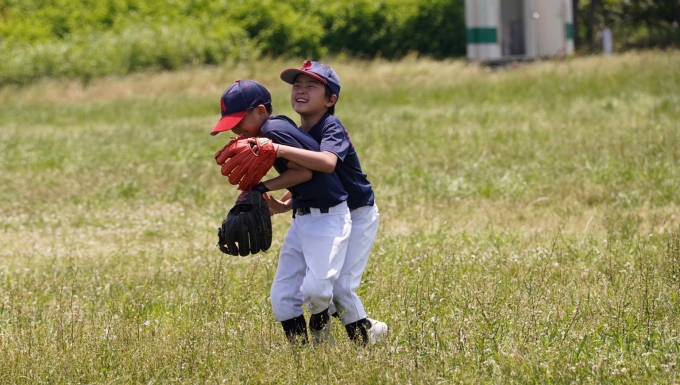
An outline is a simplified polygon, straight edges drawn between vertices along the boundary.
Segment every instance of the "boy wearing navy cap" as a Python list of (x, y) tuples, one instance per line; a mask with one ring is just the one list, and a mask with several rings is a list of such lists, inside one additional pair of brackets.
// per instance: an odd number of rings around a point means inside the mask
[[(281, 323), (289, 341), (307, 341), (307, 327), (302, 308), (303, 302), (312, 315), (309, 324), (311, 331), (322, 330), (330, 317), (328, 313), (333, 294), (333, 285), (338, 278), (343, 265), (351, 228), (351, 220), (346, 201), (348, 196), (336, 174), (310, 171), (289, 160), (280, 158), (273, 164), (280, 176), (258, 183), (255, 189), (264, 194), (268, 191), (286, 188), (292, 197), (293, 220), (282, 244), (277, 269), (271, 291), (272, 308), (275, 319)], [(272, 116), (271, 96), (264, 86), (252, 80), (235, 81), (223, 94), (221, 100), (222, 117), (212, 131), (211, 135), (230, 130), (238, 135), (246, 137), (266, 137), (276, 144), (318, 152), (320, 146), (313, 138), (298, 129), (293, 121), (282, 115)]]
[[(334, 114), (341, 87), (339, 78), (332, 68), (315, 61), (305, 61), (301, 68), (288, 68), (279, 75), (282, 80), (292, 85), (290, 97), (291, 106), (301, 117), (301, 130), (311, 135), (320, 145), (319, 152), (285, 146), (280, 146), (277, 155), (282, 158), (295, 162), (311, 170), (337, 174), (349, 196), (347, 203), (351, 213), (352, 228), (344, 265), (333, 287), (333, 302), (350, 338), (366, 343), (373, 343), (387, 333), (388, 328), (385, 323), (368, 318), (362, 303), (356, 292), (360, 284), (379, 226), (379, 214), (371, 184), (362, 170), (357, 154), (347, 131), (338, 118)], [(277, 201), (266, 195), (267, 202), (276, 210), (286, 211), (285, 195), (282, 200)]]

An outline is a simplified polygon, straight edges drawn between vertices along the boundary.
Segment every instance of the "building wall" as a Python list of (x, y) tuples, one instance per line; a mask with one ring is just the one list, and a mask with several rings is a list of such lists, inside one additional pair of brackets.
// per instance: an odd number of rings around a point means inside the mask
[(567, 55), (573, 55), (575, 47), (574, 44), (574, 31), (573, 4), (572, 0), (562, 0), (564, 4), (565, 12), (565, 26), (567, 43), (566, 52)]
[(566, 22), (565, 5), (563, 0), (539, 0), (534, 2), (534, 8), (538, 16), (534, 19), (538, 27), (536, 36), (537, 56), (544, 57), (563, 56), (566, 52)]
[(499, 26), (500, 0), (466, 0), (465, 3), (467, 38), (467, 55), (470, 60), (481, 60), (492, 59), (501, 57), (499, 34), (498, 28)]

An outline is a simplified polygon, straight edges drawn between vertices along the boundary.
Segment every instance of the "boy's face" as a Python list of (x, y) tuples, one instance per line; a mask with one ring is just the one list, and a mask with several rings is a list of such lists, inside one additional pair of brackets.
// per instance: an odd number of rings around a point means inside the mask
[(338, 97), (333, 95), (329, 98), (326, 97), (326, 85), (319, 80), (307, 74), (299, 74), (296, 78), (293, 84), (290, 96), (291, 107), (299, 114), (302, 115), (316, 114), (321, 111), (325, 112), (328, 108), (332, 107)]
[(260, 135), (261, 128), (267, 118), (266, 108), (262, 105), (260, 105), (248, 111), (248, 112), (238, 124), (231, 131), (237, 135), (242, 136), (247, 138), (256, 137)]

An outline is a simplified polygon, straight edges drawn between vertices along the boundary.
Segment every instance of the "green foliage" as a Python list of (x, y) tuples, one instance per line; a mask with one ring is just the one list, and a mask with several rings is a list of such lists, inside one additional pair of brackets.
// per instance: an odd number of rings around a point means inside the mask
[(680, 3), (676, 0), (573, 0), (577, 7), (576, 16), (579, 21), (575, 32), (591, 41), (584, 41), (585, 49), (600, 51), (598, 33), (601, 29), (606, 27), (611, 29), (613, 33), (615, 46), (618, 51), (645, 48), (664, 48), (680, 46)]
[(464, 54), (464, 35), (463, 2), (459, 0), (418, 1), (402, 0), (350, 0), (331, 2), (312, 0), (279, 1), (239, 0), (235, 1), (181, 0), (173, 1), (151, 0), (58, 0), (54, 1), (32, 0), (19, 1), (7, 0), (0, 5), (0, 56), (11, 59), (0, 62), (0, 84), (28, 82), (41, 77), (78, 77), (88, 79), (108, 74), (124, 74), (145, 69), (175, 69), (191, 65), (220, 64), (228, 60), (235, 62), (255, 59), (262, 56), (319, 59), (328, 54), (347, 54), (352, 56), (398, 58), (410, 52), (419, 52), (439, 58)]
[[(150, 68), (170, 70), (192, 65), (221, 63), (228, 59), (241, 60), (250, 57), (255, 50), (245, 31), (227, 24), (219, 24), (212, 20), (186, 20), (182, 23), (167, 24), (161, 23), (148, 25), (144, 23), (128, 23), (121, 29), (75, 36), (67, 41), (52, 40), (41, 43), (6, 43), (0, 44), (0, 55), (11, 59), (0, 63), (0, 84), (9, 83), (25, 83), (40, 77), (50, 76), (87, 79), (113, 74), (126, 74)], [(200, 26), (206, 26), (205, 33)]]
[(418, 52), (438, 58), (453, 57), (458, 56), (465, 52), (466, 46), (466, 39), (464, 5), (464, 0), (435, 0), (418, 3), (416, 12), (406, 21), (400, 39), (402, 50), (409, 50), (416, 46)]
[(246, 1), (229, 8), (230, 18), (224, 22), (233, 21), (247, 31), (249, 37), (263, 54), (275, 57), (320, 57), (326, 52), (320, 44), (323, 33), (318, 17), (301, 12), (297, 12), (290, 4), (275, 0), (257, 1)]
[[(327, 33), (324, 37), (323, 42), (331, 52), (343, 52), (356, 55), (372, 57), (378, 53), (389, 49), (384, 44), (387, 36), (392, 35), (399, 27), (396, 20), (396, 15), (389, 7), (389, 3), (384, 1), (358, 0), (351, 2), (335, 2), (328, 4), (324, 1), (313, 3), (321, 16), (324, 29)], [(386, 52), (387, 57), (391, 56)]]
[[(0, 5), (0, 54), (5, 59), (0, 65), (0, 84), (29, 82), (42, 77), (79, 77), (85, 80), (108, 74), (123, 74), (145, 69), (177, 69), (185, 66), (254, 60), (264, 56), (302, 59), (320, 59), (328, 55), (344, 55), (352, 57), (398, 59), (413, 52), (439, 59), (464, 56), (466, 42), (463, 0), (341, 0), (332, 2), (319, 0), (171, 0), (1, 0)], [(577, 3), (577, 34), (590, 36), (586, 46), (592, 50), (598, 46), (597, 33), (602, 26), (612, 27), (617, 50), (645, 47), (667, 47), (680, 45), (680, 7), (675, 0), (656, 1), (642, 0), (582, 0)]]

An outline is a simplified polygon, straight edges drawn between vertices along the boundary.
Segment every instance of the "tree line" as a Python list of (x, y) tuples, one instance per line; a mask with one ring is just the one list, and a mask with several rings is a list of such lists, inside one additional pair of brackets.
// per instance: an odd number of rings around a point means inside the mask
[[(23, 83), (44, 76), (80, 77), (84, 79), (111, 74), (124, 74), (148, 68), (174, 69), (192, 65), (220, 64), (226, 61), (244, 61), (263, 57), (322, 58), (328, 55), (367, 59), (375, 58), (398, 59), (412, 52), (437, 59), (466, 56), (465, 0), (253, 0), (0, 0), (0, 55), (7, 60), (0, 61), (0, 84)], [(598, 34), (605, 26), (613, 29), (618, 49), (678, 46), (679, 40), (680, 3), (676, 0), (573, 0), (575, 45), (580, 53), (597, 49)]]
[(574, 39), (577, 50), (588, 52), (598, 48), (598, 33), (605, 28), (610, 28), (618, 42), (618, 47), (623, 50), (633, 48), (665, 48), (680, 45), (680, 1), (676, 0), (572, 0), (575, 30)]

